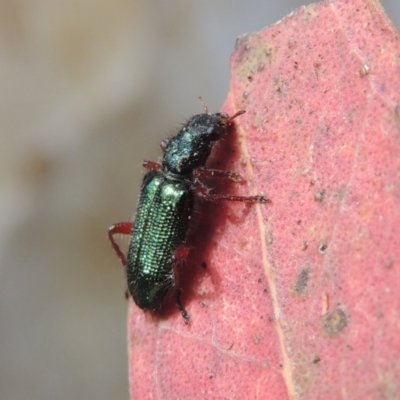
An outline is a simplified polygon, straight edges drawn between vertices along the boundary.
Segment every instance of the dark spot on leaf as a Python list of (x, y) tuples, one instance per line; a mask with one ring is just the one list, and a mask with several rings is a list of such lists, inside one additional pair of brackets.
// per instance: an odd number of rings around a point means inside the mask
[(319, 247), (319, 249), (318, 249), (321, 254), (325, 254), (326, 251), (328, 247), (328, 244), (326, 243), (321, 243)]
[(288, 43), (288, 48), (290, 49), (294, 49), (297, 45), (297, 41), (294, 39), (290, 39)]
[(297, 276), (296, 281), (294, 285), (294, 291), (299, 294), (301, 294), (307, 291), (308, 285), (310, 278), (310, 269), (309, 267), (305, 267), (300, 270), (300, 271)]
[(330, 130), (330, 126), (328, 125), (322, 125), (324, 124), (317, 126), (317, 132), (320, 134), (325, 136), (328, 135), (328, 134)]
[(395, 115), (398, 121), (400, 121), (400, 105), (397, 105), (395, 108)]
[(270, 231), (266, 233), (266, 236), (267, 244), (271, 245), (271, 243), (272, 245), (274, 241), (274, 237), (272, 232)]
[(322, 202), (324, 200), (325, 196), (325, 190), (323, 189), (321, 190), (316, 193), (315, 192), (314, 199), (317, 201)]
[(258, 335), (254, 335), (254, 342), (255, 344), (259, 344), (261, 341), (261, 337)]
[(336, 308), (336, 309), (323, 315), (322, 320), (322, 328), (324, 332), (328, 335), (332, 337), (337, 336), (347, 326), (348, 322), (348, 318), (345, 312), (341, 308)]
[(320, 362), (321, 358), (317, 355), (315, 355), (313, 359), (313, 363), (316, 364)]
[(257, 69), (259, 72), (263, 71), (265, 67), (265, 63), (261, 62), (259, 62)]
[(388, 269), (392, 269), (394, 263), (393, 259), (388, 259), (385, 264), (385, 268)]

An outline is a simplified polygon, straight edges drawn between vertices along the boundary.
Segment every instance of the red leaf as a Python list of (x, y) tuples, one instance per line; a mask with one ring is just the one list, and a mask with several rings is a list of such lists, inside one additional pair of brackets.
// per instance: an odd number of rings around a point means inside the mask
[(294, 398), (317, 399), (400, 399), (400, 37), (377, 4), (371, 1), (342, 0), (302, 8), (281, 22), (255, 35), (247, 35), (238, 40), (232, 59), (232, 86), (224, 111), (231, 113), (243, 108), (247, 112), (235, 120), (237, 130), (215, 148), (210, 166), (237, 171), (247, 178), (246, 184), (231, 184), (227, 187), (218, 186), (218, 191), (246, 194), (266, 194), (272, 201), (265, 205), (224, 204), (202, 205), (198, 222), (189, 242), (193, 247), (186, 267), (182, 268), (183, 301), (191, 317), (191, 325), (185, 326), (180, 315), (172, 306), (161, 316), (153, 319), (131, 303), (129, 317), (130, 375), (132, 398), (221, 399), (277, 399)]

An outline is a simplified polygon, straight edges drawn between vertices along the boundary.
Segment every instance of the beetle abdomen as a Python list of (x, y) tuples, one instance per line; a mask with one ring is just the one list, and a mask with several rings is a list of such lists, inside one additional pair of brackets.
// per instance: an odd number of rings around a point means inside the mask
[(143, 179), (142, 190), (135, 220), (128, 253), (127, 276), (129, 290), (136, 304), (143, 309), (155, 309), (159, 306), (167, 291), (174, 284), (173, 257), (175, 250), (185, 241), (193, 208), (193, 195), (189, 182), (182, 180), (177, 180), (167, 177), (161, 171), (150, 171)]

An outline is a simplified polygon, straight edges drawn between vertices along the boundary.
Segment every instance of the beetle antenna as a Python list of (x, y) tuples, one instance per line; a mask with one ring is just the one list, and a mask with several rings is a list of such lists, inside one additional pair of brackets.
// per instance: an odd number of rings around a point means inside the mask
[(229, 117), (229, 122), (230, 122), (237, 117), (247, 112), (244, 110), (240, 110), (238, 111), (233, 115)]
[(204, 113), (209, 114), (209, 110), (207, 106), (203, 100), (201, 96), (199, 96), (199, 99), (202, 105), (203, 105)]

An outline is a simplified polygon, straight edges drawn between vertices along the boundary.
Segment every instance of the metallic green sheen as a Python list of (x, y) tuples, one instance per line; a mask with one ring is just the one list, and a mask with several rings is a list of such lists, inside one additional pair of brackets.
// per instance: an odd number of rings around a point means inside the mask
[(168, 289), (175, 285), (175, 280), (172, 256), (177, 248), (184, 243), (193, 209), (193, 194), (190, 181), (181, 178), (175, 179), (173, 175), (158, 171), (150, 171), (145, 176), (142, 184), (142, 188), (129, 247), (127, 261), (127, 278), (129, 291), (137, 305), (143, 309), (149, 309), (153, 310), (159, 307)]

